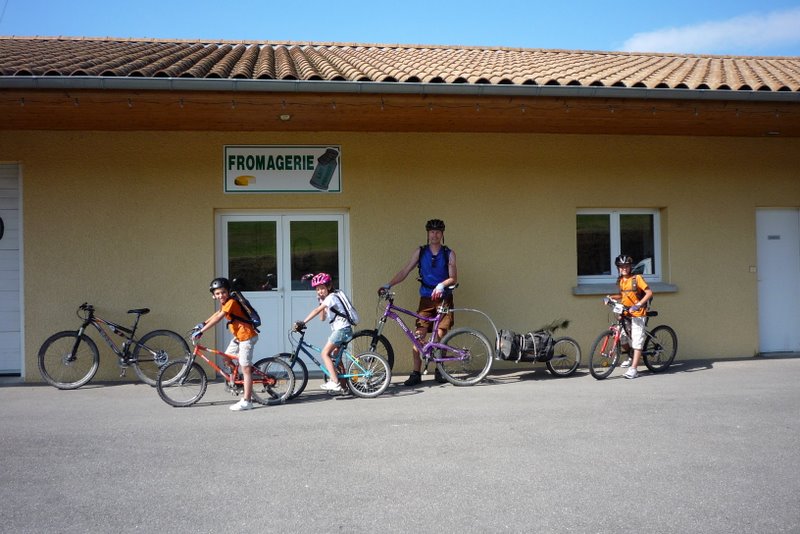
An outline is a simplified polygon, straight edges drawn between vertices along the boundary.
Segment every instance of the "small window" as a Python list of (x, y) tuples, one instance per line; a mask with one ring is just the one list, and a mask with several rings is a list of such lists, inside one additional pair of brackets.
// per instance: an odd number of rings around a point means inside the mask
[(616, 210), (582, 209), (577, 212), (576, 223), (578, 283), (603, 283), (614, 282), (618, 276), (614, 260), (620, 253), (632, 256), (635, 263), (633, 271), (646, 276), (649, 281), (661, 281), (660, 256), (660, 219), (658, 210), (646, 209), (620, 209)]

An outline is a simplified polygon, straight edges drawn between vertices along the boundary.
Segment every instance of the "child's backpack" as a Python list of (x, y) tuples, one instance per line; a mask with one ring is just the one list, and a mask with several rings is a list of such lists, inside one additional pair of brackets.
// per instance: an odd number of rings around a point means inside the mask
[(262, 323), (259, 314), (243, 294), (236, 290), (232, 290), (230, 293), (231, 298), (235, 299), (239, 304), (246, 317), (241, 317), (233, 315), (233, 318), (242, 322), (252, 325), (257, 332)]
[[(345, 318), (351, 326), (357, 325), (360, 320), (357, 310), (353, 306), (347, 296), (341, 290), (336, 290), (333, 294), (338, 300), (344, 313), (341, 312), (332, 306), (331, 310), (333, 314), (341, 316)], [(330, 322), (334, 321), (332, 318)]]
[[(640, 275), (634, 274), (632, 281), (631, 290), (636, 296), (638, 302), (645, 296), (645, 291), (638, 288), (638, 279)], [(652, 296), (643, 306), (645, 310), (648, 310), (651, 306), (654, 300), (654, 296)], [(617, 282), (618, 286), (621, 279), (621, 276)]]

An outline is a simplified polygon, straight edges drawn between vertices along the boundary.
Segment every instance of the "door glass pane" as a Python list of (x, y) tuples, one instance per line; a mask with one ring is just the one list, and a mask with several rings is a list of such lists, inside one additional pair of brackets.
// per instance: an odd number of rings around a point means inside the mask
[(238, 280), (237, 288), (244, 291), (264, 291), (270, 288), (266, 286), (268, 274), (274, 275), (276, 281), (278, 276), (277, 253), (277, 223), (273, 221), (230, 221), (228, 225), (228, 274), (229, 278)]
[(325, 272), (331, 275), (333, 279), (334, 287), (339, 287), (339, 256), (338, 221), (291, 221), (290, 226), (291, 266), (291, 286), (293, 290), (311, 290), (310, 283), (301, 280), (304, 275)]
[(620, 235), (621, 253), (631, 256), (635, 262), (633, 272), (637, 274), (656, 274), (653, 267), (656, 265), (654, 247), (654, 216), (649, 214), (620, 214)]
[(578, 214), (577, 219), (577, 241), (578, 275), (609, 275), (609, 263), (611, 243), (610, 238), (610, 216), (606, 214)]

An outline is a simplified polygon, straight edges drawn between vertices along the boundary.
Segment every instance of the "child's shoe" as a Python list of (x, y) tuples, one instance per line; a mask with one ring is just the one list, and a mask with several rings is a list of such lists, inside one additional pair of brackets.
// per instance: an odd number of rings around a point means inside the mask
[(623, 376), (624, 378), (631, 379), (637, 378), (639, 375), (638, 371), (634, 368), (630, 368)]
[(241, 399), (235, 404), (231, 405), (229, 409), (233, 411), (241, 411), (250, 410), (254, 408), (252, 402), (245, 399)]
[(328, 381), (320, 386), (320, 388), (324, 390), (329, 391), (341, 392), (342, 390), (341, 386), (338, 382)]

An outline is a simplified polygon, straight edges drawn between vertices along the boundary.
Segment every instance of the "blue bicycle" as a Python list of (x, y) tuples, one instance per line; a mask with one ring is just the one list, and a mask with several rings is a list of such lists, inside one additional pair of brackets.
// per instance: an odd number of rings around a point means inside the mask
[[(391, 369), (385, 358), (374, 352), (366, 352), (354, 355), (344, 346), (338, 349), (333, 357), (334, 366), (341, 384), (356, 396), (364, 398), (373, 398), (378, 396), (386, 390), (391, 381)], [(309, 343), (305, 341), (306, 327), (289, 330), (289, 339), (294, 348), (293, 353), (281, 353), (274, 356), (287, 362), (295, 374), (294, 390), (287, 399), (289, 400), (298, 396), (305, 390), (308, 380), (308, 367), (300, 356), (301, 353), (313, 362), (323, 373), (327, 379), (330, 375), (322, 363), (312, 353), (321, 354), (322, 348)]]

